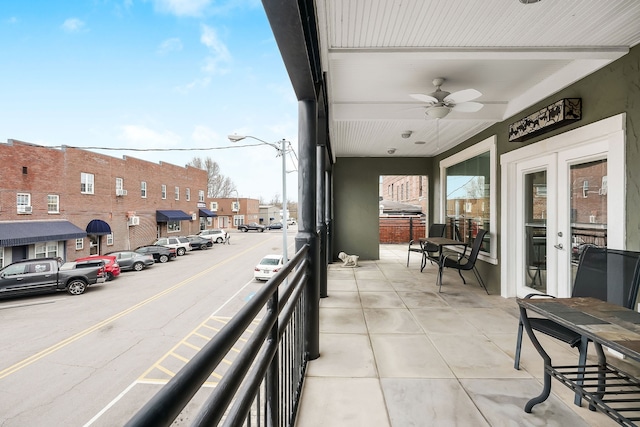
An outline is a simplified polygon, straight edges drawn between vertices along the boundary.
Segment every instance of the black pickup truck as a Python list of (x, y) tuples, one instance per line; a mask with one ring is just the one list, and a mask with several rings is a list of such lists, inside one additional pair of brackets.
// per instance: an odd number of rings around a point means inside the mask
[(66, 291), (72, 295), (79, 295), (85, 292), (86, 288), (91, 285), (105, 282), (107, 277), (104, 264), (96, 265), (91, 264), (86, 266), (71, 264), (62, 265), (58, 258), (43, 258), (18, 261), (8, 265), (0, 270), (0, 298), (39, 293)]

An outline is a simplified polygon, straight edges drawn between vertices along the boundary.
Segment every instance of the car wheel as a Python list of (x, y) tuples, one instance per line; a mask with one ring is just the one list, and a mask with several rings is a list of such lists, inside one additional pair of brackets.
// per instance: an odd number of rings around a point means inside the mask
[(133, 264), (133, 270), (138, 271), (142, 271), (144, 268), (144, 264), (141, 262), (137, 262)]
[(164, 255), (160, 255), (159, 260), (160, 263), (166, 263), (169, 259), (169, 257), (168, 256), (163, 254)]
[(184, 255), (186, 253), (186, 249), (181, 247), (177, 249), (177, 255), (180, 256)]
[(85, 292), (87, 286), (85, 282), (83, 280), (77, 279), (73, 279), (67, 286), (67, 290), (69, 294), (74, 295), (79, 295)]
[(206, 244), (202, 244), (200, 247), (201, 250), (207, 250), (209, 246)]
[(241, 230), (244, 232), (247, 232), (249, 230), (245, 228)]
[(216, 243), (222, 243), (223, 241), (223, 239), (221, 238), (216, 238)]
[(108, 274), (107, 272), (107, 281), (112, 281), (114, 279), (114, 275), (113, 274), (109, 272)]

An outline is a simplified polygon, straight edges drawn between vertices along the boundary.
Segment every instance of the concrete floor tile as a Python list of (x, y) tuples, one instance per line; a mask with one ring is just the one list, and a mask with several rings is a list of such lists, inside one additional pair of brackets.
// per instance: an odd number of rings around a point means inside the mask
[(320, 336), (320, 357), (309, 362), (307, 372), (307, 376), (341, 377), (377, 377), (377, 373), (373, 353), (368, 335), (362, 334), (336, 334), (322, 333)]
[(364, 310), (365, 319), (369, 333), (402, 333), (415, 334), (422, 333), (422, 330), (407, 309), (394, 309), (370, 308)]
[(381, 378), (395, 377), (400, 378), (453, 378), (454, 375), (433, 345), (425, 335), (405, 335), (371, 334), (371, 341), (378, 370)]

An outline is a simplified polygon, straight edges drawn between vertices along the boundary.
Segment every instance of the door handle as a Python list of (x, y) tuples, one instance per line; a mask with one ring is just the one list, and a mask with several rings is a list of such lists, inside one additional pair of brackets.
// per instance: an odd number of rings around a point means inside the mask
[(559, 243), (561, 244), (556, 244), (553, 246), (557, 249), (562, 250), (563, 248), (563, 244)]

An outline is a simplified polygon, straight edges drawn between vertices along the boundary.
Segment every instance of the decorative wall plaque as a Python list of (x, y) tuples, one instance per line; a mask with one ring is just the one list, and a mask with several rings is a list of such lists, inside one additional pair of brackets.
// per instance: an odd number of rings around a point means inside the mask
[(516, 122), (509, 125), (509, 142), (521, 142), (557, 128), (579, 120), (581, 119), (581, 98), (566, 98), (558, 101)]

